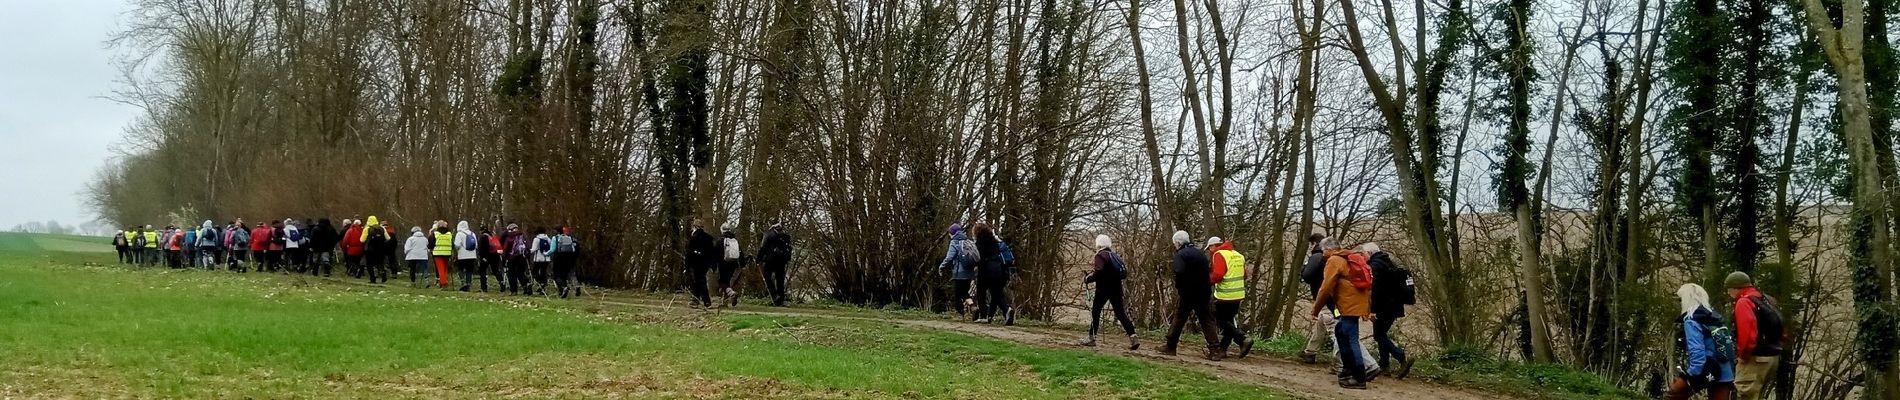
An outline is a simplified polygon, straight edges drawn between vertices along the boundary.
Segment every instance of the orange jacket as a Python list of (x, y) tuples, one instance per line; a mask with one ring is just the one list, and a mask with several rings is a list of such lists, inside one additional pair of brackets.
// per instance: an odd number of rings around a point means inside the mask
[(1315, 315), (1327, 305), (1335, 306), (1338, 310), (1338, 315), (1364, 318), (1370, 314), (1370, 292), (1358, 289), (1350, 280), (1349, 275), (1352, 269), (1346, 259), (1353, 251), (1341, 249), (1326, 251), (1326, 264), (1319, 292), (1315, 299), (1312, 312)]

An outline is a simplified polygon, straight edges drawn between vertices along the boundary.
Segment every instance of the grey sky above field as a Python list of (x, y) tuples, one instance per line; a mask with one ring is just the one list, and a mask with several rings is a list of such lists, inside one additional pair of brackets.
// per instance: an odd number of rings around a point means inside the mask
[(123, 27), (123, 14), (129, 7), (124, 0), (0, 0), (0, 47), (0, 161), (0, 226), (3, 230), (28, 221), (56, 220), (64, 225), (90, 223), (95, 217), (82, 201), (82, 191), (96, 170), (114, 155), (110, 148), (118, 142), (124, 127), (134, 119), (138, 109), (105, 99), (119, 84), (119, 70), (106, 41)]

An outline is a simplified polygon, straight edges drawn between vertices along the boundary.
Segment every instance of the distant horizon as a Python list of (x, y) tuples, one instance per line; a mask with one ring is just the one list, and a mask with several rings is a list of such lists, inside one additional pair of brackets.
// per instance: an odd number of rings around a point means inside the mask
[(0, 169), (0, 180), (10, 187), (0, 199), (0, 230), (35, 222), (56, 221), (63, 225), (90, 225), (100, 219), (85, 203), (85, 189), (97, 170), (115, 157), (112, 149), (137, 114), (138, 108), (106, 98), (121, 88), (120, 52), (109, 47), (107, 41), (123, 28), (124, 15), (132, 8), (123, 0), (67, 0), (54, 2), (24, 1), (0, 2), (0, 36), (29, 39), (0, 42), (0, 81), (0, 144), (0, 157), (15, 167)]

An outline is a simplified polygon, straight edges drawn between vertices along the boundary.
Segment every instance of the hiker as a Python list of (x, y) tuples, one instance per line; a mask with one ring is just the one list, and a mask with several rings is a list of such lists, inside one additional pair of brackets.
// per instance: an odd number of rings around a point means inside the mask
[(1114, 309), (1114, 316), (1123, 329), (1129, 340), (1128, 350), (1132, 351), (1140, 349), (1134, 326), (1127, 313), (1124, 301), (1123, 282), (1127, 277), (1127, 266), (1118, 254), (1113, 251), (1111, 238), (1107, 235), (1098, 235), (1095, 240), (1097, 251), (1093, 258), (1092, 269), (1084, 280), (1084, 284), (1095, 283), (1091, 309), (1091, 324), (1088, 336), (1080, 343), (1085, 346), (1096, 346), (1104, 305), (1112, 305)]
[(1359, 321), (1371, 313), (1369, 309), (1371, 284), (1370, 270), (1362, 270), (1363, 263), (1350, 259), (1355, 253), (1342, 247), (1333, 239), (1322, 239), (1321, 246), (1326, 252), (1326, 259), (1321, 283), (1310, 314), (1317, 318), (1326, 305), (1330, 305), (1337, 314), (1334, 330), (1337, 352), (1341, 367), (1338, 373), (1340, 387), (1351, 389), (1365, 389), (1371, 374), (1362, 357), (1364, 349), (1359, 340)]
[(179, 230), (183, 236), (179, 243), (179, 249), (181, 260), (181, 266), (188, 268), (194, 268), (198, 267), (198, 237), (200, 234), (197, 228), (186, 227)]
[(168, 253), (167, 258), (171, 268), (177, 269), (186, 267), (188, 262), (185, 250), (189, 248), (185, 244), (185, 238), (188, 232), (175, 226), (167, 226), (168, 233), (165, 240), (165, 248)]
[(323, 276), (332, 276), (333, 267), (336, 262), (335, 252), (339, 241), (339, 234), (329, 218), (321, 218), (311, 230), (310, 234), (312, 241), (307, 250), (311, 252), (313, 259), (312, 275), (316, 276), (320, 268)]
[(488, 291), (488, 275), (492, 274), (496, 279), (498, 291), (503, 292), (507, 291), (506, 279), (504, 275), (503, 260), (502, 256), (504, 248), (501, 243), (499, 236), (492, 233), (489, 226), (485, 225), (479, 229), (478, 242), (479, 264), (483, 293)]
[(1244, 358), (1250, 353), (1254, 343), (1238, 325), (1237, 318), (1246, 293), (1245, 270), (1245, 259), (1243, 255), (1235, 251), (1231, 243), (1227, 243), (1218, 236), (1207, 239), (1207, 245), (1210, 252), (1211, 268), (1210, 280), (1214, 286), (1214, 313), (1217, 325), (1222, 332), (1219, 351), (1224, 358), (1228, 353), (1229, 347), (1236, 344), (1241, 346), (1235, 358)]
[(271, 262), (271, 271), (283, 273), (289, 271), (289, 258), (286, 250), (288, 249), (287, 238), (286, 220), (282, 221), (272, 221), (270, 229), (271, 235), (268, 245), (269, 258)]
[(527, 287), (527, 272), (530, 249), (527, 238), (522, 234), (518, 225), (511, 223), (506, 226), (503, 241), (506, 247), (506, 258), (505, 271), (508, 277), (507, 287), (508, 293), (532, 294), (532, 290)]
[(119, 264), (125, 264), (129, 262), (129, 252), (130, 246), (128, 238), (131, 236), (129, 227), (120, 231), (116, 232), (112, 240), (117, 256)]
[(960, 316), (965, 314), (966, 304), (971, 297), (971, 284), (975, 277), (975, 265), (979, 260), (980, 255), (973, 240), (969, 239), (960, 224), (953, 223), (948, 229), (949, 238), (948, 249), (944, 258), (939, 267), (940, 272), (949, 268), (953, 285), (953, 291), (955, 307)]
[(174, 227), (169, 225), (158, 232), (158, 237), (160, 253), (159, 259), (163, 261), (166, 266), (173, 266), (175, 261), (173, 252), (175, 251), (170, 245), (170, 240), (171, 236), (174, 232)]
[(304, 273), (308, 268), (306, 247), (309, 239), (304, 229), (293, 219), (288, 219), (283, 220), (284, 244), (285, 249), (284, 254), (286, 266), (286, 270), (297, 273)]
[(146, 224), (141, 231), (140, 241), (142, 242), (142, 263), (155, 266), (159, 262), (160, 252), (159, 234), (154, 230), (152, 225)]
[(1709, 296), (1701, 286), (1694, 284), (1684, 284), (1677, 291), (1680, 302), (1682, 330), (1677, 342), (1678, 350), (1684, 354), (1684, 364), (1676, 367), (1676, 376), (1668, 386), (1664, 398), (1671, 400), (1684, 400), (1706, 391), (1709, 400), (1731, 400), (1735, 387), (1734, 355), (1736, 338), (1709, 303)]
[(692, 224), (692, 230), (688, 244), (688, 253), (685, 260), (687, 272), (690, 279), (689, 284), (689, 290), (693, 297), (692, 307), (712, 307), (707, 285), (706, 275), (718, 261), (717, 257), (720, 252), (718, 241), (703, 229), (703, 221), (695, 219)]
[(534, 284), (530, 286), (536, 295), (545, 295), (545, 289), (550, 280), (549, 271), (552, 260), (552, 238), (548, 235), (545, 227), (536, 227), (531, 249), (531, 267), (530, 271)]
[(432, 232), (428, 237), (429, 254), (435, 268), (436, 277), (439, 288), (447, 288), (450, 280), (449, 269), (450, 264), (454, 263), (456, 243), (455, 237), (456, 233), (451, 231), (446, 221), (438, 220), (432, 224)]
[(1173, 259), (1172, 269), (1177, 297), (1177, 303), (1166, 339), (1160, 354), (1170, 356), (1176, 355), (1180, 336), (1189, 318), (1195, 318), (1204, 337), (1207, 348), (1206, 359), (1220, 362), (1223, 356), (1217, 351), (1220, 343), (1217, 338), (1211, 300), (1213, 286), (1209, 279), (1212, 271), (1210, 258), (1207, 253), (1197, 248), (1186, 230), (1173, 233), (1172, 242), (1178, 249)]
[(198, 248), (198, 262), (200, 267), (208, 269), (215, 269), (220, 242), (220, 235), (219, 231), (211, 220), (203, 220), (197, 236), (197, 241), (194, 245)]
[(410, 237), (405, 241), (403, 247), (404, 265), (408, 272), (412, 287), (418, 286), (418, 276), (426, 266), (430, 258), (430, 244), (421, 227), (417, 226), (412, 226)]
[(266, 223), (260, 222), (250, 230), (250, 243), (249, 250), (254, 268), (251, 269), (261, 272), (266, 272), (268, 269), (268, 243), (271, 235), (271, 231)]
[[(785, 232), (782, 223), (774, 220), (761, 241), (757, 256), (761, 265), (762, 277), (773, 306), (784, 307), (787, 300), (786, 291), (787, 267), (792, 258), (793, 248), (793, 238), (789, 233)], [(967, 280), (964, 288), (967, 290)]]
[(364, 228), (360, 220), (346, 219), (342, 222), (346, 226), (340, 241), (340, 247), (343, 254), (343, 263), (345, 267), (347, 276), (361, 278), (365, 273), (364, 263), (365, 251), (364, 242), (362, 236)]
[(568, 298), (571, 289), (574, 295), (579, 295), (576, 263), (578, 258), (578, 242), (572, 235), (571, 228), (565, 225), (560, 227), (554, 239), (552, 259), (554, 271), (554, 278), (559, 288), (561, 298)]
[(226, 260), (228, 270), (236, 272), (247, 272), (248, 268), (245, 263), (248, 259), (248, 251), (251, 240), (250, 232), (244, 224), (240, 217), (234, 220), (227, 228), (225, 235), (225, 246), (227, 253)]
[(390, 277), (391, 259), (396, 249), (393, 242), (393, 232), (385, 225), (381, 223), (375, 215), (370, 215), (365, 223), (359, 234), (359, 239), (362, 243), (364, 262), (364, 269), (369, 278), (370, 283), (387, 282)]
[[(466, 292), (470, 291), (472, 280), (471, 274), (476, 274), (478, 267), (478, 253), (479, 243), (475, 234), (469, 228), (468, 221), (458, 221), (453, 240), (456, 268), (461, 278), (461, 286), (458, 291)], [(486, 291), (486, 276), (484, 275), (482, 281), (482, 289)]]
[(1013, 264), (1013, 254), (1007, 243), (1000, 239), (994, 229), (984, 223), (978, 223), (973, 228), (976, 244), (980, 257), (977, 270), (977, 290), (978, 318), (975, 322), (990, 323), (1000, 311), (1005, 325), (1013, 325), (1014, 311), (1008, 299), (1007, 288)]
[(734, 283), (737, 277), (737, 271), (742, 265), (742, 252), (733, 227), (730, 223), (722, 228), (719, 254), (721, 255), (718, 268), (718, 277), (722, 299), (721, 306), (736, 307), (737, 303), (737, 294)]
[(1374, 322), (1374, 338), (1378, 345), (1379, 353), (1377, 365), (1379, 370), (1392, 371), (1390, 361), (1396, 358), (1400, 364), (1395, 377), (1403, 380), (1408, 374), (1414, 362), (1390, 336), (1391, 330), (1398, 320), (1405, 316), (1405, 306), (1415, 303), (1415, 292), (1409, 271), (1401, 267), (1375, 243), (1366, 243), (1361, 246), (1361, 254), (1366, 255), (1373, 278), (1369, 318)]
[(1736, 347), (1736, 374), (1734, 380), (1737, 400), (1759, 400), (1768, 388), (1768, 383), (1776, 374), (1782, 352), (1784, 328), (1776, 299), (1760, 292), (1754, 285), (1751, 277), (1743, 272), (1737, 271), (1729, 274), (1725, 279), (1724, 285), (1730, 298), (1734, 299), (1733, 316)]

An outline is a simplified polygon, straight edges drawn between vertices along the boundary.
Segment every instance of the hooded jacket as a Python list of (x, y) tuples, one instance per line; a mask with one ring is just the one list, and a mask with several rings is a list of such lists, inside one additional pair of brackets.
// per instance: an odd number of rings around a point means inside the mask
[(412, 229), (412, 234), (406, 241), (404, 245), (405, 260), (428, 260), (430, 251), (429, 246), (429, 241), (425, 236), (423, 231), (418, 227)]
[(1315, 298), (1313, 309), (1315, 314), (1325, 306), (1334, 306), (1339, 316), (1365, 318), (1370, 312), (1370, 293), (1355, 286), (1350, 280), (1349, 274), (1353, 273), (1347, 258), (1355, 253), (1354, 251), (1341, 249), (1326, 252), (1326, 264), (1322, 277), (1320, 289)]
[(551, 262), (550, 254), (552, 250), (552, 238), (545, 234), (536, 234), (531, 245), (530, 251), (532, 255), (532, 262), (538, 263)]
[(1178, 297), (1182, 302), (1193, 301), (1210, 301), (1212, 294), (1212, 283), (1208, 280), (1212, 270), (1210, 258), (1207, 253), (1191, 243), (1181, 244), (1173, 260), (1172, 273)]
[(1398, 269), (1396, 262), (1392, 259), (1388, 253), (1382, 251), (1373, 254), (1368, 260), (1369, 267), (1375, 277), (1371, 294), (1370, 312), (1376, 314), (1381, 318), (1398, 318), (1404, 316), (1405, 305), (1398, 292), (1404, 289), (1405, 282), (1388, 279), (1380, 279), (1376, 278), (1390, 273)]
[(1721, 360), (1716, 353), (1716, 345), (1712, 336), (1713, 330), (1724, 325), (1722, 318), (1706, 308), (1698, 307), (1693, 312), (1683, 315), (1681, 335), (1679, 344), (1684, 356), (1683, 374), (1696, 380), (1706, 382), (1726, 383), (1734, 381), (1734, 360)]
[(304, 247), (304, 243), (296, 240), (290, 240), (293, 236), (306, 240), (310, 239), (306, 236), (307, 232), (302, 231), (294, 222), (288, 222), (284, 224), (283, 233), (284, 248), (289, 249), (298, 249)]
[(468, 222), (464, 221), (460, 221), (457, 226), (453, 244), (454, 248), (454, 252), (457, 260), (467, 260), (476, 259), (479, 255), (480, 242), (476, 249), (470, 249), (466, 247), (467, 242), (476, 239), (476, 234), (470, 231)]
[[(1773, 299), (1761, 293), (1754, 287), (1742, 288), (1734, 305), (1734, 319), (1736, 330), (1737, 351), (1738, 357), (1773, 357), (1782, 355), (1783, 350), (1782, 339), (1784, 328), (1781, 324), (1779, 316), (1762, 315), (1779, 309)], [(1759, 303), (1767, 303), (1765, 307)]]
[(362, 256), (364, 252), (364, 242), (361, 236), (364, 234), (363, 226), (359, 223), (352, 222), (346, 229), (342, 236), (341, 245), (342, 250), (346, 256), (355, 257)]
[(268, 245), (273, 231), (266, 225), (261, 223), (250, 230), (250, 243), (251, 251), (264, 251), (268, 249)]
[(339, 239), (339, 235), (336, 229), (327, 218), (319, 221), (317, 225), (312, 228), (310, 234), (312, 238), (311, 246), (313, 251), (322, 252), (326, 252), (333, 251), (338, 245)]
[(721, 254), (720, 246), (717, 239), (703, 229), (695, 229), (689, 241), (689, 248), (688, 261), (691, 266), (697, 268), (710, 268), (716, 266)]
[(952, 279), (959, 280), (969, 280), (975, 278), (975, 271), (972, 265), (964, 260), (962, 243), (970, 240), (965, 232), (959, 230), (951, 234), (945, 258), (940, 264), (940, 269), (946, 268), (950, 270)]
[(219, 247), (219, 235), (217, 230), (214, 226), (211, 220), (204, 220), (198, 232), (196, 247), (207, 249), (214, 249)]
[(1009, 265), (1003, 262), (1002, 255), (1002, 244), (1000, 238), (977, 238), (977, 247), (981, 256), (979, 261), (978, 278), (985, 280), (1007, 280), (1010, 274)]
[(1316, 248), (1309, 253), (1301, 272), (1301, 279), (1309, 287), (1309, 295), (1316, 298), (1321, 284), (1323, 283), (1324, 271), (1327, 258), (1324, 253)]

